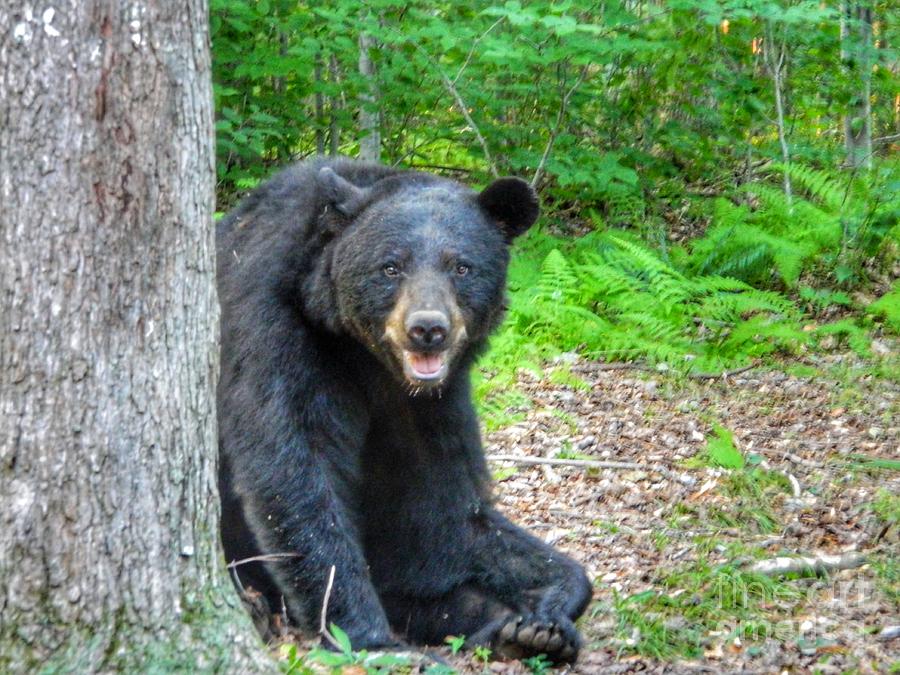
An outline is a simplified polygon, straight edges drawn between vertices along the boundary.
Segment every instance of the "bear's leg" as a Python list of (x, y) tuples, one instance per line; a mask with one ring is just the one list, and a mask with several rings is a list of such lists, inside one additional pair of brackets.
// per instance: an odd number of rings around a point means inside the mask
[(382, 601), (392, 626), (412, 643), (436, 645), (442, 644), (448, 636), (472, 636), (482, 630), (486, 625), (510, 614), (511, 608), (498, 601), (474, 586), (463, 584), (441, 596), (432, 598), (424, 598), (398, 594), (382, 595)]
[(544, 653), (554, 662), (569, 662), (576, 658), (581, 643), (571, 617), (556, 615), (542, 615), (532, 611), (527, 605), (517, 608), (499, 601), (488, 591), (469, 584), (465, 584), (438, 598), (416, 598), (404, 596), (383, 596), (382, 600), (392, 625), (412, 643), (438, 645), (444, 643), (449, 636), (464, 636), (466, 647), (489, 646), (496, 656), (507, 658), (524, 658)]
[[(257, 551), (268, 558), (262, 563), (275, 588), (261, 589), (280, 606), (282, 597), (292, 619), (305, 629), (317, 629), (332, 566), (334, 574), (327, 606), (326, 622), (334, 623), (346, 632), (356, 649), (398, 646), (371, 580), (351, 511), (341, 498), (337, 485), (325, 468), (325, 461), (312, 451), (303, 434), (287, 427), (283, 416), (269, 415), (283, 425), (270, 424), (268, 429), (247, 431), (248, 438), (259, 439), (250, 450), (226, 454), (231, 492), (238, 498), (226, 503), (226, 507), (239, 500), (241, 513), (226, 510), (225, 546), (230, 556), (239, 557)], [(320, 443), (321, 455), (337, 452)], [(247, 542), (247, 530), (252, 534), (252, 542)]]
[(487, 509), (483, 516), (471, 524), (473, 539), (468, 551), (471, 559), (471, 584), (510, 609), (485, 622), (478, 631), (469, 634), (469, 642), (475, 644), (489, 644), (497, 654), (505, 657), (520, 658), (542, 653), (546, 654), (554, 661), (571, 661), (575, 659), (581, 642), (573, 622), (585, 611), (592, 594), (591, 584), (582, 568), (575, 561), (519, 528), (493, 509)]

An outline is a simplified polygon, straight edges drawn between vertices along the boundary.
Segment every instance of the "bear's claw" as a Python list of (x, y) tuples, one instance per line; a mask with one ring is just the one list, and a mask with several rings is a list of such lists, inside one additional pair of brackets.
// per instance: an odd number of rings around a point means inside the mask
[(514, 615), (497, 631), (493, 646), (494, 652), (498, 657), (520, 659), (544, 653), (553, 662), (572, 662), (576, 658), (580, 644), (578, 635), (572, 622), (564, 617), (556, 621), (547, 621), (535, 616), (526, 616)]

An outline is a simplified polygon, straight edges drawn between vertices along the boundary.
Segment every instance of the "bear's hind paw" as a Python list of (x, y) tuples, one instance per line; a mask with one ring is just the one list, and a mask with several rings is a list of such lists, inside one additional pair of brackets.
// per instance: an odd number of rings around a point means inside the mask
[(580, 639), (574, 626), (568, 618), (562, 617), (555, 621), (547, 621), (533, 615), (513, 616), (499, 629), (493, 642), (493, 649), (496, 655), (502, 658), (522, 659), (544, 653), (553, 663), (572, 662), (576, 659), (580, 645)]

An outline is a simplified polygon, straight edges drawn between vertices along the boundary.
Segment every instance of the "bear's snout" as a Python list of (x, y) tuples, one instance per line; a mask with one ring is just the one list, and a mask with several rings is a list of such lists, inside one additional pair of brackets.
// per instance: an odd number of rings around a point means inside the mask
[(415, 311), (408, 315), (405, 323), (407, 335), (412, 346), (423, 351), (439, 350), (445, 341), (450, 330), (449, 318), (441, 311)]

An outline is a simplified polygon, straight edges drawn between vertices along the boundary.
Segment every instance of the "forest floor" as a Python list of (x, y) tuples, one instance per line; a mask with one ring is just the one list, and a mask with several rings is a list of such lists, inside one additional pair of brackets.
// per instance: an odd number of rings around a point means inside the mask
[[(487, 654), (436, 652), (462, 675), (657, 673), (900, 672), (900, 380), (893, 349), (884, 349), (881, 363), (864, 362), (851, 355), (838, 354), (749, 370), (729, 377), (697, 380), (666, 373), (601, 364), (566, 355), (541, 378), (522, 369), (518, 383), (531, 405), (507, 413), (501, 428), (488, 432), (485, 439), (500, 508), (517, 523), (581, 561), (594, 581), (594, 599), (579, 624), (585, 643), (577, 664), (553, 670), (540, 661), (491, 661)], [(841, 568), (813, 574), (771, 574), (753, 570), (755, 563), (796, 565), (799, 555)], [(615, 468), (587, 467), (584, 461), (622, 463)], [(575, 460), (573, 466), (544, 464), (547, 459)], [(744, 466), (728, 470), (716, 464), (724, 459)], [(497, 460), (497, 456), (515, 456), (517, 461)], [(359, 665), (343, 672), (365, 673)]]
[[(549, 672), (590, 674), (612, 672), (900, 672), (900, 390), (896, 366), (874, 366), (849, 355), (833, 355), (811, 362), (749, 371), (722, 379), (691, 380), (662, 373), (610, 368), (573, 357), (562, 361), (579, 380), (561, 386), (521, 371), (519, 385), (533, 403), (516, 422), (486, 435), (487, 454), (537, 459), (562, 458), (633, 463), (638, 467), (609, 469), (493, 461), (498, 502), (507, 516), (581, 561), (594, 581), (594, 601), (579, 624), (586, 643), (576, 666)], [(850, 568), (818, 575), (764, 574), (751, 570), (755, 562), (802, 554)], [(542, 663), (488, 662), (445, 654), (462, 673), (543, 673)], [(746, 465), (739, 469), (716, 468), (708, 442), (730, 445), (714, 431), (717, 425), (730, 431)]]

